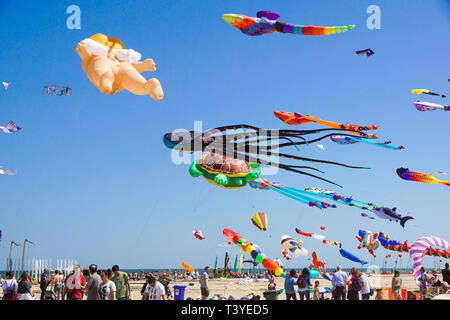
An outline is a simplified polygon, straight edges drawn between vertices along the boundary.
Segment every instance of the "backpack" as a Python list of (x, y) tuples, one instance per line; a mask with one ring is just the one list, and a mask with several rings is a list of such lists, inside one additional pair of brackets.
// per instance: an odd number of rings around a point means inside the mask
[(306, 288), (307, 285), (305, 280), (304, 277), (299, 277), (298, 281), (297, 279), (297, 284), (299, 288), (299, 289), (303, 289)]
[(359, 291), (362, 289), (361, 281), (359, 277), (354, 277), (353, 281), (352, 282), (352, 290)]

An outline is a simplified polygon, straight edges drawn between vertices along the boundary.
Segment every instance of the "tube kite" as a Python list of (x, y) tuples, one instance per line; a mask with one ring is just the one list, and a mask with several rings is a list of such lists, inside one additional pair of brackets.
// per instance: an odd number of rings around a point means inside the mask
[[(450, 252), (450, 244), (446, 240), (433, 236), (429, 236), (427, 237), (423, 237), (415, 241), (412, 245), (409, 253), (414, 262), (413, 265), (413, 271), (414, 277), (418, 286), (420, 286), (419, 278), (421, 274), (420, 269), (422, 266), (422, 262), (425, 250), (432, 246), (441, 247)], [(428, 283), (428, 287), (430, 287), (432, 283)]]
[(315, 123), (323, 125), (332, 128), (336, 129), (340, 129), (369, 138), (377, 138), (377, 136), (373, 134), (368, 134), (363, 131), (365, 131), (378, 129), (378, 127), (374, 125), (366, 126), (347, 124), (345, 124), (323, 120), (315, 117), (314, 116), (304, 115), (294, 112), (295, 113), (280, 111), (274, 111), (275, 116), (279, 119), (285, 123), (289, 125), (299, 125), (307, 123)]
[(223, 14), (222, 18), (232, 26), (237, 28), (246, 35), (255, 36), (277, 32), (301, 35), (326, 35), (345, 32), (353, 29), (356, 25), (326, 27), (320, 26), (311, 26), (295, 25), (277, 21), (280, 16), (277, 13), (269, 11), (257, 11), (257, 17), (251, 17), (241, 14)]
[(317, 240), (324, 240), (326, 238), (325, 236), (314, 233), (308, 233), (304, 232), (297, 228), (295, 229), (298, 234), (307, 237), (311, 237)]
[(448, 111), (450, 110), (450, 106), (446, 105), (442, 105), (434, 103), (428, 102), (424, 102), (418, 101), (413, 103), (417, 110), (422, 111), (428, 111), (439, 110)]
[(52, 85), (48, 85), (44, 87), (44, 92), (51, 95), (60, 96), (67, 96), (71, 95), (71, 88), (63, 86)]
[(256, 214), (252, 216), (251, 220), (252, 224), (262, 231), (266, 231), (267, 229), (267, 217), (265, 213), (257, 212)]
[(12, 171), (8, 170), (1, 169), (2, 168), (4, 167), (0, 166), (0, 171), (0, 175), (11, 175), (9, 176), (16, 175), (17, 173), (17, 169), (14, 174)]
[(441, 94), (439, 93), (431, 92), (430, 90), (426, 89), (414, 89), (410, 91), (415, 94), (426, 94), (436, 96), (441, 96), (442, 98), (446, 98), (446, 95)]
[(367, 139), (363, 139), (355, 137), (346, 137), (337, 135), (335, 136), (331, 136), (330, 138), (333, 142), (344, 145), (357, 143), (360, 142), (384, 148), (395, 150), (401, 150), (406, 148), (402, 146), (392, 146), (390, 145), (391, 141), (387, 141), (382, 143), (373, 142), (373, 141)]
[(365, 49), (363, 50), (357, 50), (356, 53), (358, 55), (362, 55), (366, 54), (366, 55), (368, 58), (374, 54), (374, 51), (371, 49)]
[(339, 251), (342, 256), (354, 262), (360, 263), (362, 265), (366, 264), (369, 262), (363, 261), (349, 252), (343, 249), (340, 249)]
[(13, 121), (9, 121), (5, 126), (0, 126), (0, 131), (1, 129), (4, 133), (11, 134), (18, 132), (18, 131), (22, 129), (16, 125)]
[(200, 240), (206, 239), (205, 238), (202, 234), (202, 232), (198, 230), (195, 230), (191, 233), (193, 233), (194, 237)]
[(437, 179), (432, 176), (433, 175), (437, 173), (444, 173), (439, 171), (430, 174), (426, 174), (415, 172), (409, 171), (409, 169), (407, 168), (398, 168), (396, 171), (399, 177), (405, 180), (413, 181), (431, 184), (442, 184), (448, 186), (450, 186), (450, 181), (444, 181)]
[(223, 234), (226, 240), (235, 244), (249, 255), (255, 260), (263, 265), (263, 267), (270, 271), (274, 271), (276, 276), (286, 277), (286, 275), (280, 267), (272, 260), (266, 256), (266, 255), (256, 248), (239, 234), (232, 230), (227, 228), (223, 229)]

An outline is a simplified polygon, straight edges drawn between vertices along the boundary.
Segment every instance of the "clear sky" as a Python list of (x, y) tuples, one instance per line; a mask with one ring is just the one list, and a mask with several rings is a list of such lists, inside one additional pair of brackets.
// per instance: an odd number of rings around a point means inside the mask
[[(333, 241), (342, 241), (345, 249), (369, 261), (371, 256), (365, 249), (357, 250), (357, 229), (386, 232), (395, 240), (413, 242), (421, 236), (435, 235), (449, 240), (449, 187), (405, 181), (396, 176), (395, 169), (402, 166), (418, 172), (449, 171), (449, 114), (441, 111), (418, 112), (411, 103), (418, 99), (447, 104), (449, 99), (412, 95), (410, 89), (425, 88), (450, 95), (450, 69), (449, 50), (450, 5), (447, 0), (389, 1), (373, 0), (331, 1), (265, 0), (193, 1), (100, 1), (0, 1), (0, 81), (12, 82), (7, 92), (0, 87), (0, 125), (12, 120), (24, 129), (15, 135), (0, 134), (0, 165), (19, 172), (17, 176), (0, 176), (1, 203), (0, 226), (4, 236), (0, 244), (0, 269), (4, 269), (11, 239), (22, 244), (25, 237), (37, 243), (28, 249), (28, 257), (74, 258), (84, 266), (95, 262), (102, 268), (117, 264), (124, 268), (149, 268), (180, 267), (185, 260), (195, 267), (213, 264), (217, 254), (221, 266), (225, 252), (229, 252), (233, 263), (238, 247), (223, 248), (222, 228), (230, 227), (261, 247), (270, 258), (281, 257), (280, 235), (295, 235), (295, 228), (323, 234)], [(312, 146), (287, 151), (306, 157), (318, 158), (371, 167), (370, 171), (319, 164), (326, 177), (344, 186), (339, 192), (356, 199), (396, 208), (403, 215), (409, 213), (416, 219), (407, 222), (404, 230), (397, 222), (363, 219), (358, 209), (341, 206), (323, 211), (308, 207), (274, 192), (250, 189), (227, 190), (213, 186), (201, 178), (191, 179), (187, 165), (173, 165), (170, 151), (162, 143), (162, 134), (181, 128), (192, 130), (195, 120), (202, 121), (204, 129), (231, 124), (245, 123), (267, 129), (290, 128), (273, 116), (273, 110), (295, 111), (338, 122), (380, 126), (377, 133), (381, 141), (390, 140), (396, 145), (404, 145), (406, 150), (394, 151), (363, 144), (344, 146), (325, 140), (326, 151)], [(166, 97), (160, 102), (123, 91), (112, 97), (101, 93), (88, 79), (74, 50), (78, 42), (97, 33), (120, 38), (125, 45), (156, 61), (157, 72), (143, 74), (147, 78), (156, 77), (161, 81)], [(307, 25), (356, 25), (355, 29), (345, 33), (319, 37), (278, 34), (249, 37), (227, 24), (220, 16), (225, 13), (240, 13), (253, 16), (260, 10), (277, 11), (284, 22)], [(333, 189), (332, 185), (301, 175), (282, 171), (266, 178), (297, 188), (313, 186)], [(316, 240), (303, 238), (309, 252), (315, 251), (329, 266), (354, 264), (340, 256), (337, 249), (325, 246)], [(366, 28), (367, 7), (373, 3), (381, 8), (381, 31)], [(81, 7), (81, 30), (68, 30), (66, 9), (71, 3)], [(250, 219), (257, 210), (268, 214), (269, 228), (264, 234), (251, 224)], [(45, 95), (43, 85), (66, 85), (72, 88), (72, 95), (65, 97)], [(284, 263), (296, 269), (310, 264), (305, 257)], [(372, 48), (376, 54), (370, 58), (356, 55), (354, 50)], [(202, 230), (207, 240), (200, 241), (193, 238), (192, 231), (196, 228)], [(392, 252), (379, 248), (376, 262), (382, 265), (384, 256)], [(311, 129), (319, 126), (306, 124), (294, 129)], [(13, 257), (19, 258), (22, 249), (14, 249)], [(432, 266), (434, 259), (427, 257), (425, 263)]]

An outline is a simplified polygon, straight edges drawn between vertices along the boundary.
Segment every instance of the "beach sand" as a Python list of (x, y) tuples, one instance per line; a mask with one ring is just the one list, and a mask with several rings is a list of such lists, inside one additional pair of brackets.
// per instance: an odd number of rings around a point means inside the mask
[[(238, 299), (252, 293), (256, 295), (260, 295), (263, 301), (263, 291), (267, 289), (268, 281), (255, 281), (245, 284), (240, 284), (240, 279), (209, 279), (210, 297), (215, 294), (225, 295), (227, 297), (231, 295)], [(186, 286), (185, 295), (185, 299), (189, 297), (195, 299), (202, 297), (198, 280), (184, 280), (182, 281), (174, 281), (170, 282), (170, 287), (174, 295), (173, 286), (177, 285), (182, 286)], [(375, 288), (386, 287), (390, 287), (393, 275), (371, 275), (369, 278)], [(132, 300), (140, 300), (142, 297), (140, 291), (145, 281), (131, 281), (132, 295)], [(413, 291), (419, 290), (411, 274), (402, 274), (403, 283), (403, 287)], [(36, 299), (39, 299), (41, 291), (38, 285), (34, 285), (32, 289)], [(320, 287), (331, 287), (331, 282), (323, 279), (317, 279), (320, 283)], [(276, 278), (277, 289), (284, 288), (284, 278)], [(286, 296), (283, 292), (279, 297), (280, 300), (285, 300)], [(326, 294), (325, 298), (331, 298), (331, 294)], [(312, 285), (316, 279), (311, 279)], [(189, 283), (193, 283), (193, 286), (189, 286)], [(369, 299), (375, 299), (374, 295)], [(85, 294), (84, 299), (87, 299)]]

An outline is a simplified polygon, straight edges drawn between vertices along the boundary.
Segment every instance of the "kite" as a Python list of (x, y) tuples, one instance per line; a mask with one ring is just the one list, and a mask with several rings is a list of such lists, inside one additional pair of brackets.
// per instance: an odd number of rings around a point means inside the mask
[(312, 254), (313, 262), (313, 264), (320, 273), (322, 276), (325, 272), (326, 274), (325, 264), (322, 260), (321, 262), (317, 257), (317, 255), (314, 251)]
[(237, 28), (246, 35), (255, 36), (277, 32), (301, 35), (326, 35), (345, 32), (353, 29), (356, 25), (326, 27), (320, 26), (311, 26), (295, 25), (277, 21), (280, 16), (277, 13), (269, 11), (257, 11), (257, 17), (251, 17), (241, 14), (223, 14), (222, 18), (232, 26)]
[[(414, 277), (418, 286), (420, 286), (419, 278), (421, 274), (420, 269), (422, 266), (422, 262), (425, 250), (432, 246), (436, 246), (441, 247), (450, 252), (450, 244), (446, 240), (433, 236), (429, 236), (427, 237), (423, 237), (415, 241), (412, 245), (409, 253), (414, 262), (413, 265), (413, 271)], [(427, 284), (429, 288), (431, 285), (431, 282)]]
[(324, 240), (326, 238), (325, 236), (314, 233), (306, 233), (297, 228), (296, 227), (296, 232), (301, 235), (307, 237), (311, 237), (317, 240)]
[(381, 207), (377, 207), (373, 209), (373, 213), (377, 216), (382, 219), (387, 219), (385, 220), (400, 222), (400, 224), (403, 228), (407, 220), (414, 219), (414, 218), (410, 216), (406, 216), (402, 217), (401, 215), (396, 213), (396, 208), (390, 209), (391, 208)]
[(140, 74), (143, 72), (156, 70), (153, 59), (147, 59), (140, 62), (141, 54), (131, 49), (125, 49), (120, 39), (110, 37), (99, 33), (81, 41), (77, 45), (75, 50), (79, 55), (82, 61), (82, 67), (89, 79), (102, 93), (112, 95), (124, 89), (136, 95), (149, 95), (154, 99), (158, 101), (164, 98), (163, 90), (158, 79), (154, 78), (147, 80)]
[[(319, 197), (326, 198), (341, 204), (357, 207), (364, 210), (372, 210), (376, 205), (371, 203), (367, 203), (355, 200), (350, 197), (343, 196), (336, 193), (322, 193), (317, 190), (312, 191), (307, 191), (289, 187), (277, 183), (273, 183), (261, 177), (253, 181), (249, 182), (249, 186), (256, 189), (265, 190), (270, 189), (312, 207), (317, 207), (321, 209), (330, 208), (336, 208), (336, 205), (320, 201), (313, 197)], [(306, 188), (310, 190), (313, 188)]]
[(422, 111), (428, 111), (439, 110), (448, 111), (450, 110), (450, 106), (446, 105), (442, 105), (434, 103), (428, 102), (424, 102), (418, 101), (413, 103), (417, 110)]
[(361, 212), (361, 216), (364, 217), (366, 217), (370, 219), (374, 219), (376, 218), (372, 217), (369, 215), (363, 212), (362, 214)]
[(321, 226), (320, 228), (321, 230), (325, 230), (327, 228), (325, 226)]
[[(337, 133), (330, 134), (308, 141), (303, 136), (314, 134), (324, 131), (347, 131), (349, 130), (337, 129), (299, 130), (267, 130), (244, 124), (225, 126), (212, 129), (205, 132), (195, 131), (179, 131), (165, 134), (163, 138), (163, 142), (168, 148), (176, 150), (183, 153), (192, 153), (197, 151), (206, 152), (214, 151), (215, 153), (223, 156), (232, 157), (246, 162), (271, 166), (275, 166), (282, 169), (297, 173), (306, 175), (334, 184), (334, 182), (298, 169), (305, 169), (324, 172), (312, 167), (302, 166), (279, 163), (279, 159), (282, 158), (343, 166), (348, 168), (363, 169), (371, 169), (366, 167), (358, 167), (330, 161), (300, 157), (292, 154), (284, 153), (280, 153), (273, 151), (284, 147), (304, 145), (324, 139)], [(274, 161), (267, 160), (261, 157), (267, 158), (269, 155)], [(247, 132), (235, 132), (246, 128)], [(281, 139), (289, 142), (280, 143)], [(303, 141), (293, 141), (293, 139), (300, 139)]]
[(439, 180), (431, 176), (437, 173), (439, 173), (443, 174), (444, 173), (439, 171), (430, 174), (426, 174), (415, 172), (409, 171), (409, 169), (407, 168), (398, 168), (396, 171), (399, 177), (405, 180), (413, 181), (431, 184), (442, 184), (448, 186), (450, 186), (450, 181), (445, 181)]
[(406, 148), (402, 146), (396, 147), (398, 146), (392, 146), (390, 145), (391, 141), (388, 141), (381, 143), (374, 142), (370, 140), (366, 139), (362, 139), (357, 137), (353, 137), (343, 136), (335, 135), (337, 136), (331, 136), (330, 138), (333, 142), (344, 145), (357, 143), (360, 142), (377, 146), (394, 150), (401, 150)]
[(202, 234), (202, 232), (198, 230), (195, 230), (192, 232), (195, 237), (196, 238), (200, 240), (206, 239), (205, 238)]
[(185, 272), (191, 272), (191, 273), (195, 271), (193, 267), (191, 266), (186, 262), (182, 262), (182, 266), (183, 266)]
[(17, 169), (14, 174), (12, 171), (8, 170), (1, 169), (2, 168), (4, 167), (0, 166), (0, 171), (0, 175), (6, 174), (7, 175), (11, 175), (9, 176), (16, 175), (17, 173)]
[(3, 85), (5, 90), (7, 90), (10, 84), (11, 83), (3, 82), (2, 83)]
[(334, 242), (330, 240), (324, 240), (322, 241), (324, 245), (325, 244), (326, 244), (331, 247), (335, 246), (339, 246), (340, 249), (342, 247), (342, 243), (340, 242)]
[(372, 49), (365, 49), (363, 50), (357, 50), (356, 53), (357, 55), (361, 55), (366, 54), (366, 55), (368, 58), (375, 53), (374, 52)]
[(251, 164), (241, 160), (230, 157), (224, 156), (212, 152), (210, 153), (204, 153), (199, 160), (196, 160), (190, 165), (189, 172), (192, 177), (204, 176), (205, 180), (214, 185), (229, 189), (235, 189), (244, 187), (249, 182), (254, 180), (260, 176), (260, 170), (252, 170), (260, 165), (258, 164)]
[(234, 231), (230, 229), (223, 229), (223, 234), (226, 240), (235, 244), (249, 255), (255, 260), (263, 265), (263, 267), (270, 271), (274, 271), (276, 276), (287, 277), (283, 270), (277, 264), (258, 249), (256, 248), (239, 234)]
[(9, 121), (5, 126), (0, 126), (0, 131), (1, 129), (4, 133), (11, 134), (18, 132), (18, 131), (22, 129), (16, 125), (13, 121)]
[(431, 92), (430, 90), (426, 89), (414, 89), (410, 91), (415, 94), (426, 94), (436, 96), (441, 96), (442, 98), (446, 98), (446, 95), (441, 94), (439, 93)]
[(378, 234), (374, 234), (370, 231), (359, 230), (358, 236), (356, 236), (357, 239), (360, 243), (358, 247), (358, 249), (365, 248), (367, 248), (370, 254), (375, 258), (376, 258), (376, 256), (372, 250), (376, 250), (380, 245), (380, 241), (376, 238), (378, 238)]
[(257, 212), (251, 219), (251, 221), (256, 227), (262, 231), (266, 231), (267, 229), (267, 218), (266, 214), (259, 212)]
[(360, 259), (349, 252), (343, 249), (340, 249), (339, 251), (342, 256), (354, 262), (360, 263), (362, 265), (367, 264), (368, 262), (360, 260)]
[(313, 187), (310, 187), (303, 189), (308, 192), (311, 192), (325, 194), (334, 194), (335, 192), (331, 190), (320, 188)]
[(287, 253), (289, 253), (287, 249), (284, 249), (282, 252), (283, 255), (286, 260), (290, 260), (293, 258), (290, 258), (289, 254)]
[(64, 86), (50, 85), (48, 85), (44, 87), (44, 91), (45, 93), (57, 96), (67, 96), (71, 95), (71, 88)]
[(285, 123), (289, 125), (299, 125), (307, 123), (315, 123), (323, 125), (331, 128), (344, 130), (349, 132), (363, 136), (369, 138), (377, 138), (377, 136), (373, 134), (368, 134), (363, 131), (379, 129), (374, 125), (366, 126), (347, 124), (343, 124), (324, 120), (314, 117), (315, 116), (304, 115), (294, 112), (295, 113), (280, 111), (274, 111), (275, 116), (279, 119)]
[(283, 235), (280, 239), (280, 243), (284, 249), (288, 250), (293, 254), (294, 258), (296, 258), (301, 255), (302, 255), (306, 256), (308, 252), (305, 248), (301, 248), (304, 242), (300, 241), (295, 241), (291, 236), (287, 235)]
[(318, 144), (317, 146), (316, 144), (316, 147), (322, 150), (326, 150), (326, 149), (322, 144)]
[[(381, 246), (388, 250), (400, 252), (410, 252), (411, 246), (408, 246), (407, 242), (406, 240), (403, 244), (397, 241), (393, 240), (389, 240), (389, 236), (384, 234), (380, 231), (378, 238), (380, 240)], [(439, 250), (435, 249), (430, 246), (430, 247), (424, 250), (423, 255), (436, 256), (445, 258), (449, 258), (450, 256), (450, 250)]]
[(284, 267), (282, 262), (279, 258), (275, 258), (277, 259), (274, 259), (274, 261), (279, 267), (283, 269), (283, 267)]

